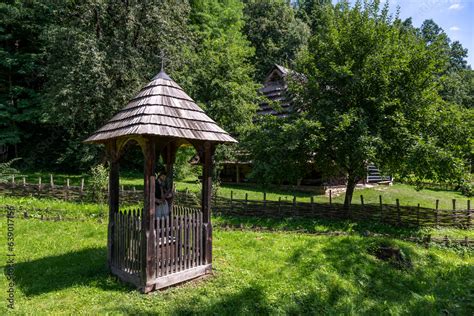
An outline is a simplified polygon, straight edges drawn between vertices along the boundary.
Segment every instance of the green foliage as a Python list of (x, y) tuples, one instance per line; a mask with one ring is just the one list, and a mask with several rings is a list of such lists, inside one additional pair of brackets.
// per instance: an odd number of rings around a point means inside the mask
[(106, 192), (108, 185), (108, 169), (101, 164), (91, 167), (90, 174), (89, 182), (90, 190), (93, 199), (96, 203), (101, 204), (105, 203)]
[(444, 52), (446, 41), (433, 35), (439, 33), (433, 24), (426, 27), (421, 37), (418, 32), (403, 25), (399, 19), (388, 14), (388, 4), (381, 8), (378, 1), (357, 2), (352, 8), (346, 0), (333, 7), (327, 6), (322, 13), (321, 32), (310, 39), (307, 50), (300, 57), (300, 71), (307, 75), (308, 83), (294, 92), (301, 98), (295, 104), (308, 118), (321, 124), (321, 134), (324, 140), (316, 157), (323, 169), (347, 174), (348, 183), (345, 205), (349, 208), (355, 184), (365, 176), (367, 163), (373, 162), (387, 173), (400, 172), (407, 174), (413, 173), (424, 179), (460, 179), (466, 170), (466, 159), (472, 145), (467, 139), (472, 139), (473, 131), (465, 116), (473, 115), (456, 105), (446, 103), (438, 94), (440, 79), (448, 64), (448, 56)]
[(244, 23), (242, 10), (243, 6), (241, 2), (236, 0), (218, 1), (192, 1), (191, 22), (199, 43), (196, 47), (195, 62), (193, 72), (193, 85), (189, 91), (195, 99), (217, 123), (227, 131), (234, 135), (242, 132), (250, 125), (257, 108), (257, 85), (253, 82), (254, 66), (249, 62), (255, 51), (242, 33)]
[(253, 61), (257, 71), (256, 76), (260, 82), (275, 63), (285, 65), (292, 66), (297, 53), (306, 44), (310, 34), (309, 27), (300, 19), (296, 17), (295, 11), (288, 1), (282, 0), (250, 0), (246, 2), (244, 11), (245, 21), (244, 32), (249, 40), (255, 48), (255, 54)]
[(12, 167), (12, 165), (15, 161), (20, 160), (20, 158), (16, 158), (4, 163), (0, 163), (0, 183), (4, 183), (9, 181), (10, 180), (12, 175), (18, 173), (18, 170)]
[(287, 182), (294, 184), (306, 174), (312, 163), (314, 151), (318, 146), (320, 139), (319, 135), (320, 124), (302, 118), (294, 119), (281, 118), (273, 116), (263, 116), (258, 122), (253, 129), (249, 131), (245, 137), (245, 146), (251, 154), (251, 159), (253, 163), (253, 168), (250, 177), (257, 182), (267, 185), (271, 183), (276, 183), (280, 184)]
[(197, 177), (200, 173), (200, 169), (198, 166), (194, 166), (190, 164), (190, 160), (196, 155), (194, 148), (190, 147), (181, 147), (177, 152), (176, 156), (176, 160), (174, 166), (174, 180), (179, 181)]
[(41, 1), (9, 1), (0, 3), (0, 124), (0, 145), (16, 145), (30, 136), (32, 126), (37, 126), (40, 112), (41, 95), (39, 91), (44, 81), (44, 74), (43, 55), (38, 37), (44, 27), (49, 16), (48, 12), (43, 7)]

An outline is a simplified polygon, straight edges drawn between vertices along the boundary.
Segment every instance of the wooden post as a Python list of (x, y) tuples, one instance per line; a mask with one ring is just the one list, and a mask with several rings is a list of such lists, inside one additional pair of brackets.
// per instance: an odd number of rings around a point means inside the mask
[[(156, 275), (156, 248), (155, 243), (156, 239), (155, 222), (155, 174), (154, 174), (156, 154), (155, 140), (152, 138), (148, 138), (145, 143), (143, 152), (144, 154), (144, 205), (142, 219), (142, 239), (141, 247), (142, 251), (141, 274), (141, 289), (145, 294), (153, 290), (153, 282)], [(115, 193), (118, 195), (119, 184), (117, 180), (116, 188), (117, 192)]]
[(278, 204), (278, 212), (280, 216), (281, 214), (281, 197), (279, 197)]
[(12, 175), (12, 186), (14, 189), (15, 185), (15, 175)]
[(230, 197), (230, 209), (232, 213), (233, 210), (233, 190), (231, 190)]
[(212, 234), (211, 211), (211, 204), (212, 182), (212, 165), (213, 167), (212, 157), (213, 145), (209, 142), (205, 142), (203, 146), (204, 151), (203, 155), (204, 161), (203, 169), (202, 196), (202, 209), (203, 219), (204, 247), (204, 264), (212, 264)]
[(245, 211), (249, 210), (248, 209), (248, 193), (245, 193)]
[[(156, 151), (155, 140), (152, 138), (147, 138), (144, 147), (144, 205), (142, 219), (142, 242), (141, 246), (142, 250), (141, 283), (141, 289), (145, 294), (153, 290), (153, 282), (156, 275), (156, 250), (155, 243), (156, 239), (155, 222), (155, 176), (154, 171), (155, 167)], [(117, 192), (119, 187), (117, 182), (116, 188)]]
[(436, 226), (439, 226), (439, 201), (437, 198), (436, 202), (435, 211), (435, 218)]
[(54, 175), (50, 174), (50, 186), (53, 190), (54, 188), (54, 183), (53, 176)]
[(27, 178), (23, 177), (23, 186), (26, 187), (26, 179)]
[(471, 225), (471, 211), (470, 200), (467, 200), (467, 226), (470, 227)]
[(109, 189), (110, 193), (108, 199), (109, 204), (108, 233), (108, 244), (107, 259), (109, 270), (113, 265), (112, 259), (119, 254), (113, 253), (114, 246), (113, 239), (116, 227), (116, 223), (114, 222), (115, 214), (118, 213), (119, 207), (118, 189), (119, 183), (119, 168), (116, 145), (115, 141), (112, 141), (107, 144), (107, 157), (109, 161), (110, 166), (109, 171)]
[(42, 180), (41, 182), (41, 177), (39, 177), (38, 182), (38, 189), (41, 190), (41, 184)]
[(298, 215), (296, 205), (297, 207), (296, 200), (296, 196), (294, 193), (293, 198), (293, 202), (292, 204), (295, 217), (296, 216)]
[(452, 203), (453, 209), (452, 214), (453, 212), (453, 223), (455, 226), (456, 222), (456, 199), (452, 199)]
[(364, 208), (364, 199), (363, 195), (360, 195), (361, 205), (362, 211), (366, 210)]
[(310, 198), (311, 210), (311, 212), (314, 213), (314, 198), (312, 195)]
[(420, 212), (420, 205), (418, 202), (417, 209), (417, 226), (420, 226), (420, 218), (419, 220)]
[(81, 178), (81, 183), (80, 192), (81, 198), (84, 192), (84, 178)]
[(400, 227), (401, 224), (401, 220), (400, 207), (399, 199), (396, 199), (397, 215), (397, 223)]
[(66, 180), (66, 200), (70, 199), (69, 198), (69, 196), (70, 182), (68, 177)]
[(265, 210), (266, 210), (267, 202), (266, 196), (266, 192), (263, 192), (263, 205)]
[(329, 190), (329, 201), (331, 207), (332, 205), (332, 190)]
[(239, 165), (240, 164), (236, 163), (236, 183), (240, 183), (240, 170)]
[(379, 199), (380, 213), (380, 220), (382, 223), (384, 219), (383, 208), (382, 195), (379, 195)]

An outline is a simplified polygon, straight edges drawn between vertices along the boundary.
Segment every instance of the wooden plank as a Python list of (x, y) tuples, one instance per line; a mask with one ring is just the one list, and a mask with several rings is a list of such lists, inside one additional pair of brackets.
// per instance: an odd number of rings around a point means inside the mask
[(143, 257), (141, 269), (142, 274), (141, 277), (142, 286), (146, 292), (152, 289), (152, 285), (150, 284), (156, 276), (156, 248), (154, 244), (156, 241), (156, 232), (154, 228), (155, 208), (155, 177), (154, 173), (156, 157), (155, 156), (156, 151), (154, 139), (150, 137), (146, 139), (143, 150), (144, 152), (144, 206), (142, 218), (142, 248), (141, 250)]
[(203, 275), (208, 274), (212, 271), (212, 267), (209, 263), (209, 265), (203, 265), (189, 269), (176, 273), (167, 275), (163, 277), (157, 278), (154, 281), (155, 289), (160, 289), (168, 287), (177, 284), (188, 281)]

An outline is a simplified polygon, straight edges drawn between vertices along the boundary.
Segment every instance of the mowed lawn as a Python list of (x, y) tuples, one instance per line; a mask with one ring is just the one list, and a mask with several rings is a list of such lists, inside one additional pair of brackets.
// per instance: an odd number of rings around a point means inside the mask
[[(360, 314), (472, 315), (474, 308), (474, 260), (472, 252), (433, 248), (425, 249), (414, 244), (388, 239), (347, 236), (332, 237), (283, 232), (228, 231), (216, 228), (214, 234), (214, 276), (207, 279), (189, 283), (149, 295), (143, 295), (109, 275), (106, 268), (106, 224), (93, 220), (62, 222), (50, 222), (33, 219), (15, 219), (16, 252), (16, 312), (20, 314), (190, 314), (195, 313), (221, 315), (289, 314)], [(412, 262), (412, 266), (401, 269), (372, 255), (374, 247), (382, 243), (398, 246)], [(5, 314), (6, 279), (3, 273), (0, 277), (1, 295), (0, 314)], [(6, 219), (0, 221), (0, 230), (6, 233)], [(0, 244), (5, 245), (5, 234), (1, 233)], [(5, 258), (5, 246), (0, 248), (1, 257)]]

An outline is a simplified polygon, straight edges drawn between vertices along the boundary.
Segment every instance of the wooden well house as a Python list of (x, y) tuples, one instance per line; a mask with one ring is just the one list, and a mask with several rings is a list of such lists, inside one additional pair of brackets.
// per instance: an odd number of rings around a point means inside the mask
[[(212, 268), (211, 177), (214, 152), (217, 144), (237, 141), (221, 128), (162, 70), (121, 110), (84, 142), (105, 145), (107, 158), (110, 164), (109, 181), (109, 209), (107, 262), (111, 272), (124, 281), (132, 283), (145, 293), (180, 283), (210, 273)], [(171, 202), (171, 210), (169, 216), (155, 217), (155, 164), (161, 155), (168, 173), (172, 172), (177, 149), (184, 144), (195, 147), (203, 168), (201, 209), (183, 208)], [(144, 208), (139, 211), (125, 211), (119, 208), (119, 161), (126, 144), (132, 142), (140, 146), (144, 156)]]

